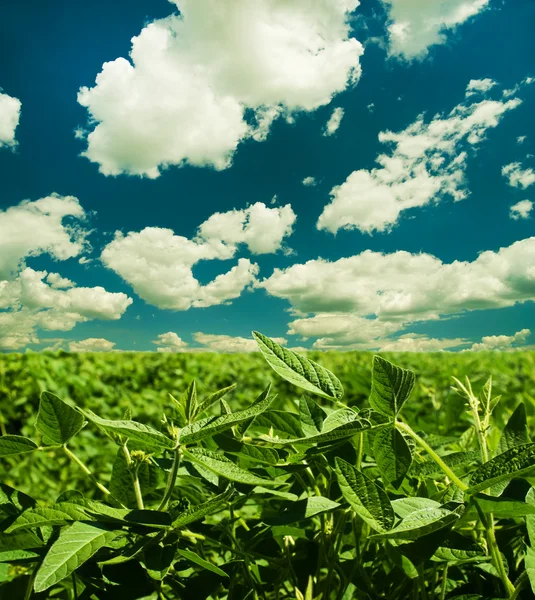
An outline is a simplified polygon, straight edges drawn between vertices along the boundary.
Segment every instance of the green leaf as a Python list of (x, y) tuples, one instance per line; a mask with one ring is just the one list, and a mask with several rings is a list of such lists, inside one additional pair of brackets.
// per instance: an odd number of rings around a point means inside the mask
[(8, 516), (14, 516), (26, 509), (35, 506), (36, 500), (25, 494), (5, 484), (0, 483), (0, 516), (4, 513)]
[(244, 443), (225, 435), (219, 435), (215, 437), (215, 441), (220, 449), (226, 453), (235, 455), (249, 461), (272, 465), (276, 465), (279, 461), (279, 455), (275, 449)]
[(142, 560), (140, 561), (146, 569), (149, 576), (156, 581), (160, 581), (165, 578), (175, 558), (177, 543), (169, 544), (163, 544), (152, 544), (145, 547)]
[(273, 429), (274, 433), (293, 436), (298, 438), (303, 437), (303, 433), (299, 417), (295, 414), (283, 411), (270, 410), (256, 417), (253, 428), (259, 427), (265, 429)]
[(52, 508), (42, 507), (38, 507), (27, 510), (20, 515), (10, 526), (5, 532), (8, 533), (21, 528), (29, 528), (40, 527), (48, 525), (62, 525), (70, 521), (93, 520), (82, 506), (67, 502), (55, 504)]
[(497, 498), (480, 493), (472, 497), (473, 501), (476, 502), (480, 509), (485, 513), (493, 513), (496, 518), (511, 518), (522, 517), (528, 515), (535, 515), (535, 506), (516, 500), (501, 497)]
[(174, 404), (174, 412), (173, 417), (177, 422), (179, 427), (183, 427), (192, 422), (198, 410), (196, 384), (195, 380), (192, 380), (187, 389), (178, 399), (174, 398), (170, 393), (169, 395)]
[(396, 515), (403, 519), (410, 514), (418, 510), (440, 508), (440, 503), (432, 499), (421, 497), (409, 497), (405, 498), (400, 498), (392, 501), (392, 506)]
[(146, 447), (153, 449), (174, 449), (175, 442), (160, 432), (150, 426), (133, 421), (119, 420), (111, 420), (103, 419), (94, 414), (80, 410), (81, 413), (89, 420), (101, 428), (108, 431), (115, 432)]
[(192, 506), (178, 515), (174, 520), (172, 524), (172, 528), (177, 528), (184, 527), (220, 509), (225, 506), (234, 493), (233, 489), (229, 487), (221, 494), (204, 503)]
[[(535, 516), (527, 515), (526, 518), (526, 525), (527, 531), (531, 546), (535, 546)], [(531, 487), (527, 493), (525, 499), (526, 503), (535, 508), (535, 488)]]
[(385, 481), (391, 483), (396, 489), (400, 486), (412, 463), (412, 453), (410, 448), (401, 432), (395, 428), (388, 428), (377, 430), (374, 435), (373, 446), (373, 451), (379, 470)]
[(530, 472), (535, 466), (535, 443), (517, 446), (499, 455), (477, 468), (472, 475), (470, 481), (470, 486), (466, 493), (473, 494), (487, 489), (495, 484), (505, 480), (509, 480), (515, 477), (520, 477)]
[(409, 514), (393, 529), (387, 532), (372, 535), (369, 539), (393, 539), (414, 540), (439, 530), (453, 525), (462, 513), (462, 506), (452, 511), (448, 510), (442, 507), (438, 508), (426, 508), (414, 511)]
[(386, 492), (373, 481), (343, 459), (336, 457), (335, 462), (335, 470), (339, 486), (345, 499), (349, 504), (354, 512), (364, 520), (374, 530), (381, 532), (391, 529), (394, 523), (394, 512)]
[(110, 544), (117, 535), (117, 531), (111, 531), (103, 526), (79, 522), (75, 522), (74, 524), (62, 530), (58, 538), (50, 548), (37, 572), (34, 584), (34, 589), (37, 593), (48, 589), (52, 586), (66, 578), (98, 551), (102, 547)]
[(261, 486), (257, 486), (251, 491), (255, 494), (266, 495), (270, 495), (283, 498), (287, 500), (296, 501), (300, 498), (295, 494), (287, 492), (282, 492), (278, 490), (271, 489), (265, 488)]
[[(124, 505), (130, 508), (137, 507), (137, 504), (131, 472), (127, 464), (126, 456), (122, 447), (118, 449), (113, 465), (111, 478), (109, 486), (111, 494)], [(138, 465), (137, 473), (142, 495), (145, 496), (157, 488), (161, 481), (162, 477), (162, 471), (151, 463), (144, 462)]]
[(253, 335), (265, 359), (276, 373), (291, 383), (314, 394), (331, 399), (340, 400), (344, 394), (342, 385), (335, 375), (320, 365), (290, 350), (284, 348), (269, 338), (258, 332), (253, 331)]
[(198, 448), (192, 448), (187, 450), (183, 449), (184, 457), (194, 463), (200, 464), (219, 476), (236, 482), (253, 485), (259, 485), (263, 486), (270, 485), (279, 485), (280, 482), (261, 478), (238, 466), (222, 454)]
[(275, 515), (266, 510), (262, 517), (263, 521), (269, 525), (280, 525), (292, 523), (308, 519), (316, 515), (334, 510), (338, 508), (340, 504), (322, 496), (312, 496), (302, 500), (294, 501), (287, 505), (282, 511), (278, 510)]
[(209, 562), (203, 559), (195, 553), (191, 551), (187, 550), (183, 550), (179, 549), (177, 553), (191, 562), (222, 577), (229, 577), (226, 573), (216, 566)]
[(517, 407), (509, 419), (504, 429), (500, 438), (497, 450), (498, 455), (518, 446), (525, 444), (529, 444), (531, 441), (529, 437), (527, 422), (525, 405), (521, 402)]
[(229, 414), (224, 414), (219, 417), (211, 417), (200, 420), (182, 429), (180, 437), (180, 441), (182, 445), (196, 443), (228, 429), (239, 423), (246, 421), (259, 415), (268, 409), (276, 396), (270, 396), (271, 385), (266, 388), (266, 389), (252, 405), (246, 409)]
[(205, 411), (211, 406), (229, 393), (235, 389), (237, 384), (233, 384), (222, 389), (210, 395), (202, 402), (200, 404), (198, 408), (198, 413), (201, 413)]
[(32, 550), (43, 546), (43, 542), (31, 531), (20, 530), (8, 534), (0, 532), (0, 552), (16, 550)]
[(64, 444), (70, 440), (74, 435), (80, 431), (83, 425), (84, 421), (82, 414), (70, 406), (62, 400), (50, 392), (44, 391), (41, 395), (36, 424), (36, 428), (43, 436), (44, 443), (49, 444)]
[(346, 408), (342, 408), (333, 411), (325, 418), (321, 432), (321, 433), (325, 433), (334, 429), (338, 428), (339, 426), (354, 422), (356, 419), (356, 412), (350, 409)]
[(324, 410), (312, 399), (304, 395), (301, 398), (299, 404), (299, 414), (301, 425), (303, 432), (306, 436), (314, 435), (321, 432), (326, 414)]
[(531, 589), (535, 595), (535, 551), (532, 547), (528, 546), (526, 550), (524, 561), (525, 561), (525, 569), (528, 575), (529, 580), (531, 585)]
[(34, 451), (38, 446), (30, 439), (26, 437), (14, 435), (5, 435), (0, 437), (0, 457), (12, 456), (26, 453)]
[(384, 359), (379, 356), (374, 356), (372, 375), (372, 387), (369, 399), (370, 404), (373, 409), (389, 417), (396, 417), (405, 402), (408, 398), (411, 392), (415, 382), (415, 376), (414, 372), (399, 367)]

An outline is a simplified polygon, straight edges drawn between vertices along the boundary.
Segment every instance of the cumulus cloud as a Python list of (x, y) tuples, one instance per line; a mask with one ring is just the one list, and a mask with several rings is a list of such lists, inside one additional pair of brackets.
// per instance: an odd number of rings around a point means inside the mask
[(489, 5), (489, 0), (382, 0), (388, 11), (388, 25), (389, 55), (406, 60), (419, 59), (425, 58), (431, 46), (447, 43), (448, 34), (467, 21), (485, 9)]
[(307, 176), (309, 177), (305, 177), (302, 181), (302, 184), (307, 187), (312, 187), (318, 184), (315, 178), (311, 176)]
[(116, 343), (110, 341), (103, 338), (89, 338), (84, 340), (78, 341), (74, 341), (69, 343), (69, 352), (109, 352), (113, 350), (116, 345)]
[[(206, 334), (201, 332), (193, 333), (194, 340), (201, 345), (205, 350), (225, 353), (252, 352), (258, 351), (258, 346), (256, 342), (253, 338), (236, 337), (225, 335)], [(281, 345), (286, 345), (288, 341), (284, 338), (271, 338)]]
[(509, 185), (516, 188), (525, 189), (535, 183), (535, 171), (531, 168), (523, 169), (521, 162), (514, 162), (504, 166), (502, 169), (502, 174), (507, 180)]
[(475, 152), (488, 130), (497, 126), (504, 114), (520, 105), (522, 100), (508, 96), (497, 100), (485, 99), (474, 102), (465, 101), (457, 106), (447, 115), (436, 115), (428, 122), (422, 114), (410, 125), (399, 133), (384, 131), (379, 134), (379, 141), (388, 145), (389, 151), (379, 155), (376, 160), (380, 167), (369, 170), (361, 169), (350, 174), (344, 183), (331, 189), (331, 203), (326, 206), (317, 223), (317, 227), (334, 233), (340, 229), (358, 229), (363, 232), (388, 231), (397, 223), (403, 211), (440, 201), (443, 197), (451, 197), (455, 202), (464, 199), (468, 194), (465, 178), (468, 151)]
[(477, 80), (471, 80), (467, 86), (466, 91), (466, 96), (469, 97), (473, 95), (480, 94), (484, 94), (497, 85), (495, 81), (489, 78)]
[(156, 339), (152, 343), (158, 346), (157, 351), (166, 353), (183, 352), (188, 350), (188, 344), (181, 339), (175, 332), (166, 332), (168, 333), (159, 334)]
[(164, 309), (186, 310), (192, 307), (206, 307), (223, 303), (236, 298), (253, 283), (258, 272), (258, 265), (243, 257), (230, 269), (203, 286), (195, 277), (192, 270), (195, 264), (204, 260), (227, 260), (234, 257), (240, 245), (245, 245), (254, 254), (271, 253), (280, 248), (284, 239), (291, 231), (295, 216), (290, 206), (268, 208), (261, 202), (246, 209), (214, 214), (200, 226), (194, 239), (176, 235), (169, 229), (147, 227), (139, 232), (117, 233), (114, 240), (104, 248), (101, 258), (104, 264), (112, 269), (134, 288), (135, 292), (147, 302)]
[(0, 279), (14, 277), (26, 258), (46, 253), (56, 260), (64, 260), (77, 256), (84, 250), (88, 231), (81, 226), (86, 216), (76, 197), (53, 194), (33, 202), (28, 200), (0, 212)]
[(462, 338), (445, 338), (441, 339), (435, 338), (430, 338), (426, 335), (414, 334), (405, 334), (394, 340), (390, 341), (386, 341), (380, 345), (380, 352), (439, 352), (466, 345), (468, 343), (466, 339)]
[(103, 320), (119, 320), (133, 300), (125, 294), (108, 292), (103, 287), (71, 287), (67, 289), (60, 289), (48, 283), (64, 279), (56, 273), (49, 274), (45, 271), (36, 271), (27, 266), (16, 279), (0, 281), (0, 349), (16, 350), (38, 341), (37, 329), (52, 331), (68, 331), (73, 329), (76, 324), (96, 319)]
[(483, 337), (480, 343), (474, 343), (470, 349), (472, 351), (479, 351), (498, 350), (496, 351), (510, 350), (515, 347), (524, 345), (531, 333), (530, 329), (523, 329), (511, 336), (503, 335), (496, 335)]
[(290, 117), (299, 111), (312, 111), (330, 102), (333, 96), (358, 80), (360, 73), (359, 59), (363, 51), (361, 44), (350, 36), (349, 15), (358, 5), (358, 0), (181, 0), (176, 3), (181, 12), (148, 24), (133, 41), (129, 59), (120, 58), (104, 64), (93, 88), (82, 87), (78, 95), (78, 102), (87, 108), (89, 116), (86, 157), (98, 165), (104, 175), (130, 174), (156, 178), (161, 170), (173, 165), (210, 166), (220, 170), (228, 167), (240, 142), (248, 137), (262, 141), (267, 136), (272, 122), (281, 116)]
[(516, 137), (516, 140), (518, 144), (523, 144), (527, 138), (528, 137), (524, 135)]
[(446, 263), (429, 254), (412, 254), (403, 250), (388, 254), (369, 251), (335, 261), (319, 259), (275, 270), (272, 276), (257, 284), (273, 296), (288, 300), (297, 319), (289, 324), (289, 332), (320, 339), (313, 347), (332, 347), (367, 342), (368, 347), (374, 347), (374, 343), (419, 321), (438, 319), (442, 316), (460, 314), (466, 311), (512, 306), (535, 298), (535, 236), (514, 243), (497, 251), (482, 252), (474, 261), (457, 261)]
[(344, 109), (340, 107), (336, 107), (332, 113), (328, 121), (323, 135), (326, 136), (332, 136), (338, 129), (341, 123), (341, 121), (344, 115)]
[(521, 219), (525, 219), (529, 218), (530, 214), (533, 209), (533, 202), (526, 200), (522, 200), (510, 207), (510, 217), (515, 220)]
[(2, 92), (0, 88), (0, 148), (5, 147), (9, 147), (13, 148), (16, 144), (15, 134), (19, 121), (21, 110), (21, 101)]

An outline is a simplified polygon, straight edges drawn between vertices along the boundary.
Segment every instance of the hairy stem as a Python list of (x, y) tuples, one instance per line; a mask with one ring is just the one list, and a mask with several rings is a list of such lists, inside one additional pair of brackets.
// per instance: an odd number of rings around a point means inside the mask
[(171, 469), (169, 475), (164, 496), (158, 508), (159, 511), (165, 510), (172, 496), (176, 482), (177, 477), (182, 457), (182, 451), (179, 445), (176, 447), (175, 452)]
[(139, 465), (132, 465), (132, 459), (126, 444), (125, 443), (122, 447), (125, 457), (127, 465), (131, 475), (135, 495), (136, 501), (137, 509), (144, 510), (144, 503), (142, 495), (141, 490), (138, 473)]

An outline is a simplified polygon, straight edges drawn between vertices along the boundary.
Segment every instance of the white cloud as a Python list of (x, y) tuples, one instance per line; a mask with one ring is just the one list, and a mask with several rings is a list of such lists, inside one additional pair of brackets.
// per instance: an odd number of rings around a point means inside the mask
[(217, 169), (227, 168), (239, 143), (246, 138), (264, 140), (274, 119), (301, 111), (311, 111), (329, 103), (334, 95), (357, 81), (360, 74), (359, 59), (363, 51), (360, 42), (350, 37), (349, 14), (359, 5), (356, 0), (179, 0), (180, 13), (150, 23), (132, 40), (131, 61), (120, 58), (104, 64), (93, 88), (82, 87), (78, 95), (78, 102), (88, 109), (91, 130), (87, 137), (88, 146), (83, 155), (99, 165), (100, 171), (106, 175), (132, 174), (154, 178), (159, 176), (160, 170), (175, 165), (211, 166)]
[(113, 350), (116, 344), (116, 343), (110, 341), (103, 338), (89, 338), (84, 340), (78, 341), (74, 341), (69, 343), (69, 351), (74, 352), (109, 352)]
[(332, 136), (338, 129), (341, 123), (341, 121), (344, 115), (344, 109), (340, 107), (336, 107), (333, 111), (328, 121), (323, 135), (326, 136)]
[(527, 340), (531, 333), (530, 329), (523, 329), (511, 336), (503, 335), (486, 336), (482, 338), (481, 343), (474, 343), (469, 350), (474, 351), (499, 350), (497, 351), (509, 350), (517, 346), (522, 346)]
[(459, 314), (467, 311), (512, 306), (535, 298), (535, 236), (514, 243), (495, 252), (491, 251), (482, 252), (475, 261), (455, 261), (448, 264), (429, 254), (413, 254), (403, 251), (386, 254), (369, 251), (332, 262), (320, 259), (282, 269), (275, 269), (273, 275), (257, 284), (273, 296), (288, 300), (298, 319), (290, 323), (290, 333), (319, 338), (314, 347), (332, 347), (364, 343), (372, 347), (387, 336), (407, 328), (411, 323)]
[(295, 216), (290, 206), (270, 208), (259, 202), (249, 208), (214, 214), (199, 227), (197, 235), (193, 240), (175, 234), (169, 229), (147, 227), (139, 232), (129, 232), (126, 236), (118, 231), (114, 240), (104, 248), (101, 258), (104, 264), (112, 269), (131, 285), (139, 296), (149, 303), (165, 309), (186, 310), (192, 307), (206, 307), (223, 303), (236, 298), (253, 283), (259, 267), (248, 259), (242, 258), (227, 272), (218, 276), (205, 286), (194, 277), (192, 269), (200, 260), (227, 260), (233, 258), (240, 244), (244, 244), (255, 254), (274, 252), (281, 247), (284, 237), (290, 233)]
[(5, 147), (13, 147), (16, 145), (15, 134), (19, 121), (21, 109), (21, 101), (0, 91), (0, 148)]
[(343, 184), (335, 187), (331, 191), (332, 202), (326, 206), (317, 223), (317, 227), (334, 233), (340, 229), (358, 229), (363, 232), (388, 231), (397, 223), (403, 211), (436, 202), (447, 196), (456, 201), (464, 199), (468, 194), (465, 177), (467, 150), (475, 152), (479, 143), (483, 140), (488, 129), (496, 127), (505, 113), (517, 107), (522, 102), (517, 98), (499, 100), (483, 100), (471, 103), (467, 102), (457, 105), (448, 115), (435, 115), (428, 123), (421, 114), (415, 122), (399, 133), (384, 131), (379, 134), (379, 140), (389, 146), (390, 152), (378, 155), (376, 161), (380, 166), (371, 170), (360, 169), (351, 173)]
[(66, 278), (61, 277), (58, 273), (49, 273), (46, 278), (47, 283), (52, 287), (56, 289), (62, 289), (74, 287), (76, 284), (72, 281)]
[(517, 143), (519, 144), (523, 144), (527, 138), (528, 137), (524, 135), (522, 136), (518, 136), (516, 139)]
[(311, 187), (317, 185), (317, 182), (315, 178), (311, 176), (307, 176), (309, 177), (305, 177), (302, 181), (302, 183), (304, 186)]
[(424, 58), (427, 54), (430, 46), (447, 43), (448, 33), (479, 13), (488, 6), (490, 0), (381, 0), (389, 10), (388, 34), (389, 40), (389, 55), (407, 60)]
[(462, 338), (442, 338), (444, 339), (430, 338), (426, 335), (412, 334), (405, 334), (395, 340), (389, 341), (385, 341), (380, 347), (380, 352), (438, 352), (465, 345), (467, 344), (467, 340)]
[[(25, 258), (46, 253), (56, 260), (65, 260), (79, 255), (85, 248), (87, 232), (80, 224), (85, 218), (85, 213), (76, 197), (53, 194), (35, 201), (24, 201), (17, 205), (0, 212), (0, 278), (12, 278), (23, 264)], [(69, 218), (73, 218), (68, 223), (64, 222)]]
[(158, 346), (157, 351), (167, 353), (188, 351), (188, 344), (181, 339), (175, 332), (166, 332), (168, 333), (158, 334), (157, 339), (152, 342)]
[[(246, 352), (253, 352), (258, 351), (258, 346), (256, 342), (253, 338), (236, 337), (225, 335), (206, 334), (201, 332), (193, 333), (194, 340), (203, 346), (204, 350), (227, 353)], [(271, 338), (281, 345), (285, 345), (288, 341), (284, 338)]]
[(19, 349), (29, 344), (38, 342), (37, 329), (53, 331), (68, 331), (74, 328), (77, 323), (86, 322), (94, 319), (105, 320), (119, 320), (132, 301), (125, 293), (112, 293), (99, 286), (95, 287), (73, 287), (66, 289), (57, 289), (49, 283), (63, 280), (58, 274), (39, 271), (26, 267), (15, 280), (0, 280), (0, 349)]
[(516, 162), (505, 165), (502, 169), (502, 175), (507, 178), (509, 186), (524, 189), (525, 189), (535, 183), (535, 171), (531, 168), (523, 169), (520, 162)]
[(510, 207), (510, 217), (515, 220), (528, 218), (533, 208), (533, 202), (526, 200), (522, 200)]
[(478, 94), (484, 94), (497, 85), (495, 81), (489, 78), (477, 80), (471, 80), (467, 86), (466, 91), (466, 97)]

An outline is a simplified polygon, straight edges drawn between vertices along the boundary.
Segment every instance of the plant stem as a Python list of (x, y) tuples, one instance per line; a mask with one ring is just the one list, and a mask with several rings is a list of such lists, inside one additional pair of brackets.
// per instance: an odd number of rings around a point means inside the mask
[(30, 574), (28, 583), (25, 591), (24, 600), (30, 600), (32, 593), (35, 579), (39, 565), (35, 566)]
[(94, 482), (98, 489), (102, 491), (110, 502), (122, 508), (125, 508), (118, 500), (114, 498), (110, 491), (103, 485), (99, 482), (95, 476), (85, 464), (65, 445), (62, 448), (66, 455), (81, 468), (84, 473)]
[(449, 563), (446, 562), (446, 564), (443, 571), (443, 576), (441, 588), (440, 593), (439, 600), (445, 600), (447, 585), (448, 578), (447, 578), (449, 567)]
[(528, 575), (526, 571), (524, 571), (520, 576), (515, 583), (517, 585), (515, 585), (513, 593), (510, 595), (509, 600), (516, 600), (518, 597), (522, 589), (528, 580)]
[(363, 454), (363, 432), (361, 432), (356, 435), (357, 439), (357, 452), (356, 463), (355, 465), (356, 469), (360, 471)]
[(180, 466), (182, 455), (182, 451), (179, 445), (176, 447), (175, 452), (171, 469), (168, 479), (164, 496), (158, 508), (161, 511), (166, 509), (168, 503), (172, 496), (176, 482), (177, 477)]
[(136, 504), (139, 510), (144, 510), (144, 505), (139, 479), (138, 473), (139, 467), (139, 463), (133, 466), (132, 465), (132, 460), (128, 449), (126, 443), (122, 447), (125, 456), (126, 462), (132, 478), (133, 486), (136, 500)]
[(448, 478), (463, 491), (467, 490), (468, 486), (457, 477), (457, 476), (435, 451), (419, 436), (412, 429), (409, 425), (400, 421), (396, 421), (396, 427), (404, 431), (414, 439), (416, 443), (420, 445), (440, 467)]

